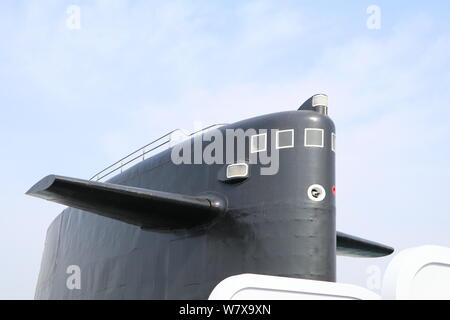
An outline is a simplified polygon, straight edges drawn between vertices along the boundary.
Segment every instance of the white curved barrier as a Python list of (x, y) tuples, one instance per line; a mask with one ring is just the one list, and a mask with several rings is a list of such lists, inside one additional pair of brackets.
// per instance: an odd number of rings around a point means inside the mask
[(450, 248), (438, 246), (422, 246), (401, 251), (390, 263), (385, 273), (382, 290), (382, 295), (384, 299), (450, 299)]
[(242, 274), (227, 278), (218, 284), (212, 292), (209, 299), (212, 300), (312, 300), (353, 300), (380, 299), (380, 296), (364, 288), (348, 284), (318, 281), (252, 274)]
[(381, 296), (365, 288), (349, 284), (318, 281), (252, 274), (243, 274), (230, 277), (223, 280), (213, 290), (209, 298), (211, 300), (324, 300), (356, 300), (401, 299), (450, 299), (450, 248), (439, 246), (422, 246), (401, 251), (394, 257), (388, 266), (384, 276)]

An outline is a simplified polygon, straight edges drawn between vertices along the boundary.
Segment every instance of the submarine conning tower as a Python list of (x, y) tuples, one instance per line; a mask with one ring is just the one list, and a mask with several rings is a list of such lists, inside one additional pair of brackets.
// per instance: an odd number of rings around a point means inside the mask
[[(336, 281), (336, 254), (365, 257), (379, 257), (393, 253), (393, 248), (336, 231), (336, 195), (335, 172), (336, 132), (334, 124), (328, 115), (328, 97), (321, 93), (310, 98), (296, 110), (263, 115), (226, 125), (195, 135), (126, 169), (110, 167), (116, 175), (104, 182), (99, 179), (88, 180), (52, 175), (47, 176), (34, 185), (26, 194), (69, 206), (55, 219), (48, 231), (36, 293), (37, 299), (205, 299), (220, 281), (234, 275), (249, 273), (328, 281)], [(80, 285), (67, 288), (67, 270), (81, 270)]]
[[(234, 222), (223, 226), (233, 226), (227, 234), (239, 234), (233, 250), (235, 257), (247, 262), (247, 266), (243, 266), (241, 271), (325, 281), (336, 281), (336, 246), (335, 199), (336, 195), (335, 174), (335, 141), (336, 133), (333, 121), (327, 116), (328, 100), (326, 95), (320, 94), (310, 98), (296, 111), (281, 112), (253, 118), (235, 123), (223, 129), (242, 129), (246, 131), (253, 128), (259, 133), (250, 137), (247, 158), (254, 153), (268, 154), (272, 161), (269, 166), (261, 163), (248, 165), (248, 174), (236, 183), (230, 182), (221, 185), (217, 192), (226, 195), (229, 206), (228, 216)], [(273, 167), (265, 173), (263, 168)], [(236, 163), (246, 163), (236, 158)], [(228, 244), (234, 243), (230, 236)]]
[[(296, 147), (293, 151), (294, 157), (289, 160), (289, 154), (280, 153), (280, 160), (283, 156), (287, 158), (280, 162), (280, 171), (285, 164), (287, 171), (295, 170), (294, 179), (284, 180), (288, 173), (284, 173), (279, 177), (281, 181), (286, 181), (285, 189), (293, 192), (286, 191), (292, 198), (286, 199), (286, 203), (295, 202), (296, 208), (292, 213), (288, 228), (294, 227), (292, 243), (296, 243), (298, 247), (292, 248), (299, 254), (297, 266), (302, 266), (302, 272), (296, 277), (315, 280), (336, 281), (336, 193), (335, 170), (336, 138), (336, 131), (334, 123), (328, 116), (328, 97), (323, 94), (313, 96), (300, 106), (297, 112), (300, 116), (297, 120), (297, 142)], [(300, 261), (308, 261), (308, 265), (304, 267)], [(279, 151), (287, 151), (283, 149)]]

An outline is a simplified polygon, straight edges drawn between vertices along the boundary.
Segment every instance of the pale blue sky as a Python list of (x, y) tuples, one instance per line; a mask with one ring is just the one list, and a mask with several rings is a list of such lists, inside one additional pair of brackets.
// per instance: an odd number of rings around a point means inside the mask
[[(449, 192), (450, 108), (447, 97), (450, 86), (450, 3), (446, 1), (413, 2), (405, 1), (224, 1), (118, 1), (5, 0), (0, 3), (0, 140), (3, 150), (0, 162), (4, 181), (1, 185), (0, 234), (0, 298), (33, 298), (47, 226), (64, 207), (23, 195), (25, 191), (39, 179), (50, 173), (86, 178), (119, 157), (176, 127), (192, 129), (196, 123), (231, 122), (255, 115), (293, 109), (312, 94), (325, 91), (330, 96), (330, 115), (336, 123), (338, 136), (338, 230), (390, 244), (399, 249), (424, 244), (450, 245), (450, 210), (446, 202)], [(338, 272), (339, 280), (365, 286), (367, 266), (378, 265), (383, 269), (390, 258), (376, 260), (339, 258)], [(382, 9), (381, 30), (368, 30), (366, 8), (373, 3)], [(81, 30), (72, 30), (66, 27), (67, 9), (71, 4), (81, 7)]]

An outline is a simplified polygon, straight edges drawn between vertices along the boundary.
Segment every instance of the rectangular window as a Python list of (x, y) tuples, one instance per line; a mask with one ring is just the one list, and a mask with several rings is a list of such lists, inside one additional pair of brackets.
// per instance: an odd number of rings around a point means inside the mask
[(336, 134), (334, 133), (332, 133), (331, 138), (331, 147), (332, 151), (334, 151), (335, 153), (336, 149)]
[(251, 153), (266, 151), (267, 147), (267, 133), (262, 133), (264, 134), (255, 135), (251, 136)]
[(228, 178), (247, 177), (248, 175), (248, 164), (244, 163), (241, 163), (237, 164), (232, 164), (228, 165), (226, 173), (227, 177)]
[(304, 143), (305, 147), (318, 147), (323, 148), (324, 144), (324, 131), (323, 129), (309, 128), (305, 128), (304, 139)]
[(281, 130), (276, 132), (276, 149), (293, 148), (294, 146), (294, 129), (290, 129), (288, 130)]

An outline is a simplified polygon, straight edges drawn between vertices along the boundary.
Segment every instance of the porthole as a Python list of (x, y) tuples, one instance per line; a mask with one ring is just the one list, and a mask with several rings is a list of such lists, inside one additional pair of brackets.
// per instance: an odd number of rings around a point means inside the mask
[(325, 199), (326, 195), (326, 191), (325, 190), (321, 185), (317, 184), (314, 184), (310, 186), (307, 191), (308, 198), (313, 201), (319, 202)]

